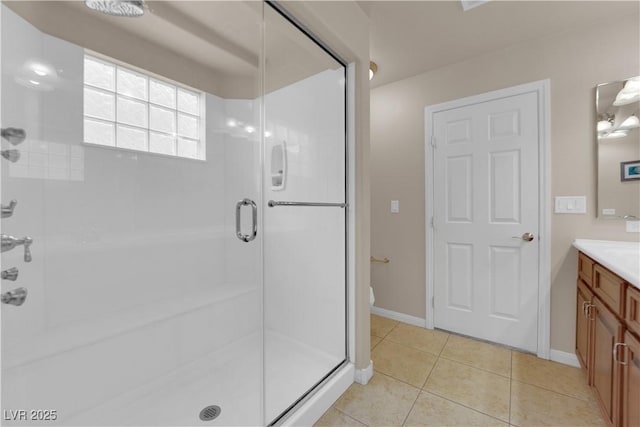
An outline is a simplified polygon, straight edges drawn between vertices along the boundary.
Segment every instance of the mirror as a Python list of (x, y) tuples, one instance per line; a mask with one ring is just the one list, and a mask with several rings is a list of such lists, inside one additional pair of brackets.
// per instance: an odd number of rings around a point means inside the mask
[(633, 217), (640, 218), (640, 76), (624, 80), (601, 84), (596, 87), (596, 103), (597, 121), (596, 125), (598, 174), (597, 183), (597, 217), (601, 219), (617, 219)]

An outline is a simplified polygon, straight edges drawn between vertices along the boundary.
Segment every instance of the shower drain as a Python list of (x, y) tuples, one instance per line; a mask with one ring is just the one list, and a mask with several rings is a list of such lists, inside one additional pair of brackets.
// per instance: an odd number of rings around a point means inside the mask
[(221, 412), (221, 408), (219, 406), (215, 405), (210, 405), (201, 410), (199, 417), (202, 421), (211, 421), (213, 420), (219, 416)]

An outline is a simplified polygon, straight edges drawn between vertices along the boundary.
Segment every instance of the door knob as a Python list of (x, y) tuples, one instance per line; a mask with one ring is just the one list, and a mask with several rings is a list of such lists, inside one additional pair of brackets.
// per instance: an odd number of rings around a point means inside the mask
[(525, 232), (522, 236), (512, 236), (512, 238), (516, 239), (520, 239), (525, 241), (530, 242), (535, 239), (533, 233), (529, 232)]

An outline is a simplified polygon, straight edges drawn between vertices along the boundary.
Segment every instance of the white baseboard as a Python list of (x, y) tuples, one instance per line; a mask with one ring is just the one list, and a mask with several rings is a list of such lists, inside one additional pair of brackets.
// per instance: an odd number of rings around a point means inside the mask
[(574, 353), (570, 353), (557, 350), (551, 348), (549, 354), (549, 359), (556, 362), (575, 367), (581, 367), (577, 357)]
[(373, 376), (373, 363), (371, 360), (369, 364), (366, 368), (362, 369), (356, 369), (355, 374), (355, 382), (359, 384), (366, 385)]
[(371, 309), (371, 313), (384, 317), (399, 321), (416, 326), (422, 327), (426, 327), (426, 321), (425, 319), (385, 309), (373, 306)]

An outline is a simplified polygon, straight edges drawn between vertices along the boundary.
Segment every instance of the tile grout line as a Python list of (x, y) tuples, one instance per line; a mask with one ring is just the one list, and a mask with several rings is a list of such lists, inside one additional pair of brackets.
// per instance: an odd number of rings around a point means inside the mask
[[(389, 338), (388, 341), (391, 343), (405, 347), (414, 350), (439, 358), (442, 351), (442, 349), (440, 350), (438, 354), (431, 352), (403, 343), (395, 341), (394, 340)], [(376, 345), (376, 346), (382, 343), (382, 341), (388, 340), (385, 337), (381, 342)], [(445, 344), (446, 346), (446, 342), (445, 340)], [(443, 347), (444, 349), (444, 344)]]
[[(427, 379), (423, 385), (422, 391), (433, 395), (475, 412), (482, 414), (503, 423), (506, 421), (501, 419), (476, 408), (471, 407), (466, 405), (462, 403), (440, 394), (435, 391), (426, 390), (424, 389), (429, 378), (435, 369), (436, 365), (441, 358), (444, 360), (451, 361), (471, 368), (476, 369), (505, 378), (504, 376), (469, 365), (444, 357), (439, 355)], [(452, 334), (448, 334), (447, 339), (440, 353), (441, 355), (446, 346)], [(505, 422), (510, 425), (510, 411), (509, 414), (509, 420)], [(511, 379), (509, 376), (509, 384), (511, 388)], [(509, 400), (511, 397), (511, 392), (509, 392)], [(509, 412), (510, 410), (510, 403), (509, 405)], [(511, 355), (510, 357), (510, 363), (511, 361)]]
[(582, 402), (592, 403), (587, 399), (584, 399), (570, 395), (554, 390), (524, 381), (517, 379), (512, 378), (511, 380), (519, 383), (522, 384), (537, 388), (538, 389), (557, 394), (561, 396), (576, 400)]
[(394, 376), (390, 374), (377, 370), (374, 367), (374, 372), (388, 377), (403, 384), (419, 390), (420, 391), (422, 391), (422, 388), (413, 384), (409, 383), (404, 380), (397, 378)]
[(510, 422), (483, 411), (477, 408), (472, 407), (452, 399), (446, 396), (442, 395), (435, 391), (425, 390), (421, 390), (426, 393), (431, 394), (444, 400), (446, 400), (457, 405), (486, 416), (496, 420), (502, 423), (510, 424)]
[(406, 415), (401, 425), (404, 426), (405, 426), (406, 423), (409, 417), (409, 416), (413, 410), (417, 401), (420, 396), (421, 392), (422, 394), (422, 389), (418, 389), (418, 393), (414, 401)]
[(447, 337), (444, 343), (444, 344), (440, 350), (440, 351), (437, 356), (438, 356), (438, 360), (440, 358), (444, 349), (448, 343), (451, 336), (451, 334), (449, 333), (447, 333)]
[(440, 356), (442, 359), (453, 362), (458, 363), (465, 366), (480, 370), (484, 372), (500, 376), (504, 378), (506, 378), (511, 379), (511, 375), (506, 375), (495, 372), (478, 366), (469, 364), (459, 360), (454, 359), (444, 356)]
[(447, 344), (451, 335), (447, 335), (447, 337), (439, 353), (436, 357), (436, 359), (427, 377), (423, 383), (421, 388), (421, 392), (424, 391), (424, 388), (436, 367), (440, 359), (440, 355)]
[(369, 425), (360, 420), (341, 410), (332, 405), (333, 408), (340, 413), (353, 420), (365, 426), (369, 427)]

